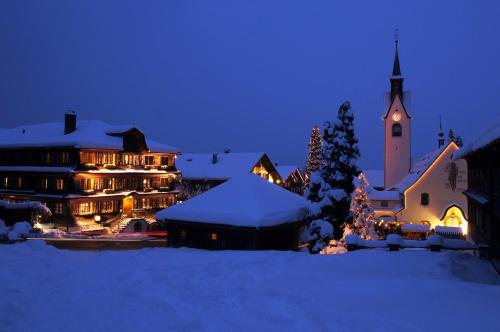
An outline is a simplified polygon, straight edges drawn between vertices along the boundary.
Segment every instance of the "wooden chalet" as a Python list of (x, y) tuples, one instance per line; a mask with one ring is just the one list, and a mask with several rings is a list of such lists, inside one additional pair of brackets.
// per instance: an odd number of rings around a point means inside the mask
[(468, 166), (468, 189), (463, 193), (467, 196), (468, 204), (469, 228), (469, 233), (471, 237), (478, 245), (482, 245), (489, 248), (490, 254), (497, 258), (500, 258), (500, 122), (498, 122), (484, 132), (477, 138), (464, 148), (456, 158), (464, 158)]
[(175, 184), (181, 177), (175, 166), (175, 157), (180, 152), (177, 148), (160, 144), (149, 139), (138, 129), (132, 126), (114, 126), (98, 121), (77, 121), (75, 113), (66, 113), (64, 122), (48, 123), (23, 126), (12, 129), (0, 129), (0, 198), (11, 202), (40, 201), (52, 211), (52, 222), (69, 230), (84, 230), (103, 227), (139, 213), (152, 215), (155, 211), (174, 204), (176, 197)]
[(250, 249), (297, 250), (299, 242), (299, 234), (306, 221), (308, 213), (308, 202), (302, 197), (273, 184), (253, 174), (244, 174), (233, 178), (211, 190), (180, 204), (161, 210), (156, 216), (157, 220), (165, 222), (168, 235), (168, 245), (175, 247), (183, 246), (206, 249)]
[(301, 170), (298, 166), (283, 166), (277, 165), (276, 167), (282, 179), (282, 186), (286, 189), (290, 191), (298, 194), (303, 195), (305, 183), (305, 179), (304, 175)]
[(179, 200), (186, 200), (210, 189), (226, 181), (232, 177), (250, 173), (256, 174), (272, 183), (281, 184), (282, 180), (280, 175), (268, 156), (264, 152), (250, 153), (234, 153), (227, 150), (223, 153), (194, 153), (182, 154), (177, 160), (177, 167), (182, 174), (182, 181), (179, 186)]

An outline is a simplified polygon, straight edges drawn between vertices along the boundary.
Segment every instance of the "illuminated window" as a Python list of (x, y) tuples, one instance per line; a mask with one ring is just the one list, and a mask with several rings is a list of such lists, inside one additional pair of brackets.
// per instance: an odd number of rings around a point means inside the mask
[(62, 155), (62, 163), (64, 164), (68, 164), (69, 162), (69, 153), (67, 152), (63, 152)]
[(145, 156), (145, 165), (154, 165), (154, 156)]
[(211, 233), (210, 235), (210, 239), (213, 241), (217, 241), (217, 233)]
[(3, 187), (6, 188), (8, 187), (8, 177), (5, 177), (3, 181)]
[(394, 137), (398, 137), (402, 136), (402, 128), (400, 124), (399, 123), (395, 123), (392, 127), (392, 136)]
[(429, 194), (427, 193), (422, 193), (421, 196), (421, 205), (427, 206), (428, 204), (429, 206)]
[(44, 189), (48, 189), (48, 178), (42, 178), (41, 181), (41, 188)]
[(106, 212), (113, 212), (113, 201), (105, 201), (101, 203), (101, 212), (105, 213)]
[(56, 182), (56, 189), (59, 190), (63, 190), (64, 188), (64, 180), (62, 179), (57, 179)]
[(64, 214), (63, 213), (63, 204), (61, 203), (56, 203), (55, 206), (54, 213), (60, 215)]
[(17, 186), (18, 188), (22, 188), (23, 184), (23, 179), (20, 177), (18, 177), (17, 180)]
[(91, 211), (90, 207), (90, 203), (89, 202), (79, 203), (79, 213), (82, 214), (89, 214)]

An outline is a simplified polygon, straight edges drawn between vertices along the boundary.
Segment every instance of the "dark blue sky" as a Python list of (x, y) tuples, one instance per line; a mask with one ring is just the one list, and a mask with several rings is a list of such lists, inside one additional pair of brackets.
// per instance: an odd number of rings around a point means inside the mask
[(135, 124), (157, 141), (178, 146), (187, 152), (209, 152), (230, 147), (234, 151), (267, 151), (276, 162), (304, 164), (311, 127), (335, 116), (339, 103), (349, 99), (355, 112), (355, 124), (362, 152), (361, 167), (382, 168), (383, 144), (381, 116), (383, 111), (382, 93), (388, 89), (393, 57), (393, 29), (400, 28), (400, 56), (406, 87), (413, 93), (413, 153), (418, 155), (435, 148), (439, 114), (446, 128), (452, 127), (467, 141), (500, 115), (500, 1), (284, 1), (261, 0), (97, 1), (0, 1), (0, 93), (1, 127), (8, 128), (23, 124), (62, 120), (65, 109), (75, 109), (81, 119), (99, 119), (115, 124)]

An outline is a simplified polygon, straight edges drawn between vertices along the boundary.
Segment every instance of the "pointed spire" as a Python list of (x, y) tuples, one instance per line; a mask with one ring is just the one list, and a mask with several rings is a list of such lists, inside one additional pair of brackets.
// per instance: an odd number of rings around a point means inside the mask
[(399, 29), (395, 29), (395, 56), (394, 60), (392, 76), (397, 77), (397, 76), (401, 76), (401, 72), (399, 58), (398, 51), (399, 33)]
[(390, 78), (391, 86), (391, 102), (398, 94), (402, 101), (404, 96), (403, 87), (403, 82), (404, 78), (402, 77), (401, 72), (398, 52), (399, 34), (399, 29), (395, 29), (395, 55), (393, 69), (392, 77)]

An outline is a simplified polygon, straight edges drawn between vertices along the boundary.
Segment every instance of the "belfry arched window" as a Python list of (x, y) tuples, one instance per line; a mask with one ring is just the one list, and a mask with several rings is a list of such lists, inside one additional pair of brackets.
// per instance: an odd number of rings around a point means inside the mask
[(394, 137), (398, 137), (402, 136), (402, 128), (400, 124), (398, 123), (394, 123), (392, 127), (392, 136)]

